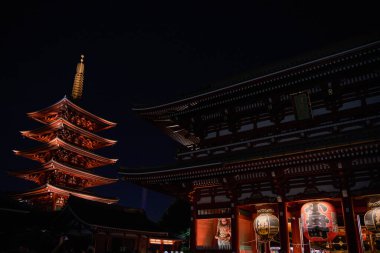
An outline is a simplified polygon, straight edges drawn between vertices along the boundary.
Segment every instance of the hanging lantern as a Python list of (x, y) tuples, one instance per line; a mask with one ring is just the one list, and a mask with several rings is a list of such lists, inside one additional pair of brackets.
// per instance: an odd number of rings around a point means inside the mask
[(380, 231), (380, 207), (376, 207), (366, 212), (364, 216), (364, 222), (367, 229), (372, 232), (376, 232), (379, 233)]
[(279, 230), (279, 219), (274, 215), (268, 212), (264, 212), (257, 216), (254, 221), (254, 227), (255, 231), (259, 236), (262, 241), (267, 241), (271, 240), (274, 236), (278, 234)]
[(308, 240), (312, 242), (323, 241), (331, 241), (335, 238), (338, 233), (338, 229), (336, 213), (334, 207), (330, 203), (326, 202), (319, 201), (317, 202), (310, 202), (303, 205), (301, 209), (301, 215), (303, 231), (305, 236)]

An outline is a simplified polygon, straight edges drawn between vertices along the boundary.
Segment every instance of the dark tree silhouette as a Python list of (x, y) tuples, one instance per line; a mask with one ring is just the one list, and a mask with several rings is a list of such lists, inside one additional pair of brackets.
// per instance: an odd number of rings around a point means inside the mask
[(172, 203), (174, 204), (170, 205), (161, 218), (159, 222), (160, 225), (165, 229), (170, 232), (178, 234), (183, 233), (189, 229), (190, 227), (190, 220), (191, 214), (190, 207), (189, 203), (181, 199), (177, 199)]

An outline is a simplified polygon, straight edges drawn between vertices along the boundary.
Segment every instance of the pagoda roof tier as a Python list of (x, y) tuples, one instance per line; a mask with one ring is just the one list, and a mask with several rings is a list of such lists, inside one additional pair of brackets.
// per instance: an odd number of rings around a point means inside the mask
[(88, 187), (92, 187), (100, 185), (109, 184), (119, 180), (115, 178), (109, 178), (97, 175), (85, 170), (80, 169), (71, 167), (58, 162), (54, 160), (51, 160), (40, 167), (36, 169), (32, 169), (20, 171), (12, 171), (8, 173), (20, 178), (29, 180), (33, 181), (38, 184), (44, 184), (45, 182), (40, 182), (40, 175), (47, 172), (56, 170), (65, 174), (70, 175), (74, 175), (87, 180), (91, 182)]
[(86, 191), (82, 191), (66, 187), (53, 185), (48, 183), (37, 188), (27, 191), (21, 193), (13, 194), (12, 196), (16, 198), (32, 198), (34, 197), (52, 193), (65, 196), (68, 197), (71, 195), (81, 198), (85, 199), (104, 203), (111, 204), (118, 202), (118, 199), (114, 198), (108, 198), (94, 195), (94, 194)]
[(44, 142), (49, 142), (58, 137), (58, 131), (63, 129), (77, 133), (83, 137), (79, 145), (88, 149), (96, 149), (108, 146), (114, 145), (117, 141), (104, 138), (83, 129), (77, 126), (62, 118), (58, 118), (58, 119), (40, 128), (33, 130), (25, 131), (21, 131), (21, 134), (26, 137), (39, 141)]
[(66, 107), (71, 109), (89, 118), (96, 123), (97, 127), (93, 131), (99, 131), (107, 129), (116, 126), (116, 123), (106, 120), (91, 113), (85, 110), (72, 102), (65, 96), (64, 98), (52, 105), (43, 109), (33, 112), (27, 113), (28, 116), (44, 124), (46, 124), (54, 121), (60, 117), (60, 113), (62, 109)]
[(112, 159), (108, 158), (98, 155), (77, 147), (68, 143), (64, 141), (59, 138), (55, 138), (47, 143), (41, 146), (27, 150), (22, 151), (14, 150), (15, 154), (37, 161), (41, 163), (46, 163), (51, 160), (54, 154), (51, 153), (61, 148), (67, 151), (85, 158), (89, 160), (86, 165), (83, 165), (84, 168), (89, 169), (116, 163), (118, 159)]

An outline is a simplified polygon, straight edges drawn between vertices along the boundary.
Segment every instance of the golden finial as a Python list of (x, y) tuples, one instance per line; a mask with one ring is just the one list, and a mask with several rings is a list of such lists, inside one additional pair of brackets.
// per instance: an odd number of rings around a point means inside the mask
[(80, 63), (77, 64), (76, 72), (73, 85), (72, 94), (72, 98), (76, 100), (81, 98), (82, 96), (83, 91), (84, 73), (84, 62), (83, 64), (84, 59), (84, 55), (82, 54), (81, 56)]

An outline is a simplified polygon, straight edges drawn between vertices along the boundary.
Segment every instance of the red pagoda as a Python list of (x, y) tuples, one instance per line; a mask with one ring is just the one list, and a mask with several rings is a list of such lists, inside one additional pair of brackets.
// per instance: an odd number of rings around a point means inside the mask
[[(84, 189), (91, 187), (112, 183), (118, 180), (93, 174), (92, 169), (102, 166), (114, 164), (118, 160), (105, 157), (92, 153), (96, 149), (113, 145), (117, 142), (99, 136), (95, 133), (115, 126), (117, 124), (101, 118), (83, 109), (71, 101), (66, 96), (56, 103), (44, 109), (29, 113), (28, 116), (45, 125), (37, 129), (21, 132), (22, 136), (44, 143), (39, 146), (31, 149), (13, 152), (18, 155), (34, 160), (42, 164), (38, 168), (14, 172), (10, 174), (36, 183), (40, 186), (35, 189), (12, 195), (16, 198), (42, 210), (51, 211), (60, 210), (66, 203), (70, 195), (86, 199), (109, 204), (117, 202), (117, 199), (98, 196)], [(73, 88), (72, 96), (74, 100), (81, 99), (83, 87), (84, 62), (82, 54), (80, 63), (78, 63)]]

